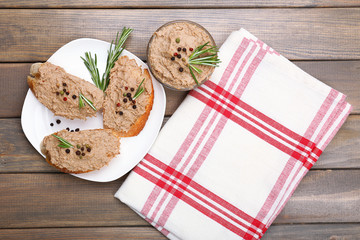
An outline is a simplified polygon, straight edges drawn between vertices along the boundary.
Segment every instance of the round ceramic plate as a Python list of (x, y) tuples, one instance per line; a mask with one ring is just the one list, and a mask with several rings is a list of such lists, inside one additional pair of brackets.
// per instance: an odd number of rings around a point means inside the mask
[[(107, 182), (117, 179), (125, 174), (133, 168), (145, 155), (149, 150), (156, 138), (161, 127), (164, 116), (166, 101), (165, 93), (162, 85), (151, 76), (154, 90), (154, 102), (151, 112), (144, 128), (137, 136), (128, 138), (121, 138), (120, 153), (110, 163), (99, 170), (83, 174), (73, 174), (74, 176), (91, 181), (102, 182)], [(74, 129), (79, 128), (82, 130), (103, 128), (103, 122), (102, 115), (99, 111), (96, 117), (88, 118), (86, 121), (77, 119), (71, 120), (61, 117), (56, 116), (36, 99), (31, 90), (28, 90), (24, 103), (22, 111), (21, 120), (22, 127), (25, 134), (29, 141), (40, 154), (45, 157), (40, 150), (40, 144), (44, 137), (54, 132), (67, 128)], [(92, 55), (97, 54), (99, 71), (101, 76), (104, 71), (106, 63), (107, 53), (110, 43), (99, 40), (86, 38), (82, 38), (70, 42), (59, 49), (47, 60), (56, 65), (63, 67), (65, 71), (88, 81), (92, 83), (91, 77), (80, 56), (84, 56), (85, 52), (90, 51)], [(133, 54), (126, 50), (121, 54), (127, 56), (131, 59), (135, 59), (138, 65), (144, 69), (148, 68), (146, 64)], [(61, 120), (60, 124), (56, 123), (57, 118)], [(49, 123), (54, 123), (52, 128)]]

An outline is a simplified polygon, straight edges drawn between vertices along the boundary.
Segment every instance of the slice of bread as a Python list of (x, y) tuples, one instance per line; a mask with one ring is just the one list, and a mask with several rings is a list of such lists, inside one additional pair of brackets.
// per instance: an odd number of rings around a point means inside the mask
[[(138, 135), (144, 127), (151, 111), (154, 99), (154, 92), (151, 78), (147, 69), (143, 69), (138, 65), (134, 59), (130, 59), (126, 56), (122, 56), (116, 62), (110, 73), (110, 82), (106, 92), (104, 103), (103, 118), (103, 122), (104, 128), (112, 129), (118, 132), (121, 137), (130, 137)], [(145, 91), (134, 100), (132, 99), (142, 81), (143, 81), (141, 87), (143, 87)]]
[(101, 90), (91, 83), (70, 74), (66, 73), (64, 69), (48, 62), (43, 63), (36, 63), (31, 66), (30, 71), (31, 76), (28, 76), (27, 81), (30, 88), (38, 100), (56, 115), (71, 119), (79, 118), (80, 119), (86, 120), (86, 117), (91, 117), (96, 116), (96, 111), (87, 104), (79, 110), (79, 93), (80, 93), (93, 103), (97, 111), (102, 109), (104, 97), (103, 91)]
[(115, 132), (108, 129), (95, 129), (93, 130), (84, 130), (77, 132), (70, 132), (66, 130), (62, 130), (53, 134), (64, 139), (74, 146), (71, 148), (63, 148), (58, 146), (60, 143), (56, 137), (52, 135), (46, 136), (41, 143), (41, 152), (46, 156), (46, 160), (49, 164), (66, 173), (84, 173), (99, 169), (108, 164), (115, 156), (119, 154), (120, 144), (120, 136)]

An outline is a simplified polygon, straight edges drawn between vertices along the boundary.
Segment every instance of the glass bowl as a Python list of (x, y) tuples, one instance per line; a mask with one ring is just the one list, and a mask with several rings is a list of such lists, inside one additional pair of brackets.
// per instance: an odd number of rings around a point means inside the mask
[(205, 28), (198, 24), (194, 22), (186, 20), (174, 20), (176, 21), (171, 21), (163, 25), (157, 29), (151, 37), (148, 44), (147, 49), (147, 63), (152, 74), (158, 81), (166, 87), (173, 90), (178, 91), (188, 91), (193, 89), (197, 87), (205, 82), (209, 79), (215, 68), (216, 67), (212, 67), (209, 71), (210, 72), (201, 79), (198, 79), (199, 84), (198, 86), (194, 80), (194, 85), (184, 87), (180, 87), (172, 85), (170, 83), (163, 79), (159, 75), (155, 70), (154, 72), (154, 66), (152, 66), (152, 63), (150, 59), (151, 49), (152, 43), (157, 34), (154, 34), (158, 32), (162, 29), (170, 25), (172, 25), (178, 23), (186, 23), (191, 24), (195, 26), (204, 31), (205, 34), (209, 37), (211, 45), (215, 46), (215, 42), (212, 36), (211, 35)]

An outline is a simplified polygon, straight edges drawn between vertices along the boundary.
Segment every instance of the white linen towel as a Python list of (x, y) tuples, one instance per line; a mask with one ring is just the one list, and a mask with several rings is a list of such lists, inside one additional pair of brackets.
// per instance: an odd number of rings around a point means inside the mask
[(149, 152), (128, 177), (115, 196), (143, 217), (170, 239), (260, 239), (284, 206), (303, 177), (313, 165), (350, 113), (351, 107), (345, 100), (345, 95), (333, 89), (309, 75), (242, 28), (232, 33), (220, 49), (219, 57), (222, 61), (221, 66), (216, 69), (209, 81), (189, 93), (187, 97), (162, 129), (156, 141)]

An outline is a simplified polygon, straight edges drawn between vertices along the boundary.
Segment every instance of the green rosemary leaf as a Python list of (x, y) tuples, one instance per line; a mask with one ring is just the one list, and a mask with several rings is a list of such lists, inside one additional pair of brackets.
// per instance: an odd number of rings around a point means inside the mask
[(189, 66), (198, 73), (200, 74), (202, 71), (202, 70), (192, 65)]
[(189, 69), (191, 74), (197, 85), (199, 85), (199, 83), (196, 78), (196, 77), (193, 72), (191, 67), (190, 66), (189, 64)]
[(140, 96), (145, 90), (143, 87), (141, 87), (145, 79), (146, 78), (144, 78), (138, 87), (133, 98), (133, 100), (134, 100)]
[[(217, 67), (219, 66), (212, 63), (201, 63), (201, 65), (211, 66), (213, 67)], [(200, 65), (200, 64), (195, 63), (195, 64)]]
[(51, 135), (55, 137), (59, 140), (60, 144), (57, 146), (64, 148), (73, 148), (73, 145), (61, 137), (54, 134)]
[(58, 147), (65, 148), (71, 148), (71, 146), (63, 144), (59, 144)]
[(78, 99), (79, 97), (79, 109), (80, 111), (83, 106), (84, 108), (84, 104), (81, 96), (80, 97), (80, 93)]
[[(199, 85), (199, 83), (196, 78), (194, 71), (198, 73), (199, 74), (203, 71), (197, 67), (193, 66), (196, 65), (203, 65), (207, 66), (218, 67), (221, 62), (217, 55), (218, 50), (216, 46), (213, 46), (209, 45), (209, 42), (206, 43), (197, 47), (189, 57), (188, 62), (188, 66), (191, 74), (197, 85)], [(208, 54), (210, 55), (201, 56), (204, 54)]]
[(135, 96), (134, 94), (133, 100), (137, 99), (145, 90), (143, 87)]
[(85, 58), (81, 57), (81, 58), (83, 61), (91, 76), (91, 78), (95, 85), (99, 88), (100, 86), (100, 79), (99, 72), (97, 66), (97, 56), (95, 53), (95, 59), (92, 57), (90, 52), (86, 52), (85, 54)]
[[(85, 102), (86, 103), (95, 111), (97, 111), (96, 107), (92, 104), (94, 103), (88, 99), (81, 93), (79, 93), (79, 98), (82, 98), (83, 102), (84, 100)], [(79, 107), (81, 110), (80, 105), (80, 99), (79, 102)], [(83, 103), (82, 103), (84, 107), (85, 104)]]
[[(101, 90), (105, 91), (109, 83), (110, 77), (110, 72), (113, 67), (114, 67), (115, 63), (123, 51), (124, 50), (123, 46), (133, 29), (128, 28), (124, 27), (120, 36), (119, 38), (119, 32), (118, 32), (113, 46), (112, 43), (108, 52), (108, 56), (105, 71), (102, 78), (103, 85), (103, 89)], [(114, 47), (114, 48), (111, 47), (115, 46)]]
[(101, 79), (97, 65), (97, 56), (95, 53), (95, 58), (92, 57), (90, 52), (85, 52), (85, 58), (81, 57), (83, 61), (91, 76), (91, 78), (96, 86), (103, 91), (105, 91), (109, 84), (110, 78), (110, 72), (119, 57), (124, 49), (123, 45), (129, 36), (133, 29), (128, 28), (124, 27), (120, 36), (118, 31), (115, 41), (111, 42), (109, 50), (107, 52), (108, 54), (106, 62), (106, 67)]

